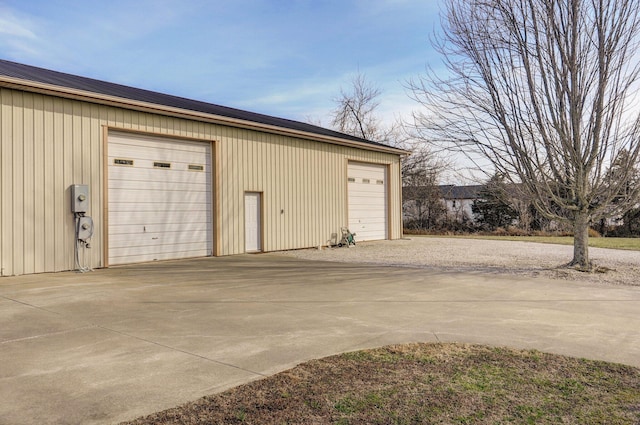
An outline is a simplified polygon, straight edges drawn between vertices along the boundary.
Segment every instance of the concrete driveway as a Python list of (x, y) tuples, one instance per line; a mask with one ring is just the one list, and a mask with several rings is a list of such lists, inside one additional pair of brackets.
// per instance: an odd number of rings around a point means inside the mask
[(640, 289), (490, 275), (435, 273), (419, 269), (304, 261), (277, 255), (263, 254), (166, 262), (98, 270), (88, 274), (66, 273), (35, 275), (0, 279), (0, 424), (107, 424), (132, 419), (284, 370), (304, 361), (346, 351), (405, 342), (466, 342), (508, 346), (624, 363), (640, 367)]

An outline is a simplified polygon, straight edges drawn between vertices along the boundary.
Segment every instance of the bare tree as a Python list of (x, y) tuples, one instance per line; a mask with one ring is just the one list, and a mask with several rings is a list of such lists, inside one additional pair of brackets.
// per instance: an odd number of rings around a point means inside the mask
[[(498, 172), (524, 187), (538, 210), (549, 219), (569, 222), (574, 228), (574, 255), (569, 265), (586, 270), (593, 269), (588, 253), (588, 231), (590, 224), (604, 217), (622, 213), (632, 207), (640, 198), (640, 187), (629, 188), (632, 171), (640, 158), (640, 115), (637, 107), (640, 66), (637, 57), (640, 26), (640, 3), (636, 0), (447, 0), (443, 16), (443, 36), (436, 41), (448, 69), (448, 77), (438, 78), (432, 70), (426, 77), (411, 83), (414, 97), (424, 106), (423, 112), (416, 114), (416, 122), (428, 135), (430, 140), (470, 154), (478, 153), (493, 165), (489, 173)], [(608, 170), (614, 162), (618, 166), (614, 180)]]
[(351, 80), (351, 92), (346, 92), (342, 89), (339, 97), (334, 99), (336, 107), (332, 113), (332, 126), (341, 132), (359, 137), (368, 140), (381, 142), (387, 138), (387, 134), (382, 128), (380, 121), (375, 115), (375, 111), (379, 104), (380, 89), (368, 82), (363, 74), (359, 73)]
[(385, 125), (376, 113), (378, 107), (380, 103), (381, 90), (367, 80), (364, 74), (359, 73), (351, 81), (351, 91), (346, 91), (342, 88), (340, 96), (333, 99), (336, 106), (332, 113), (332, 127), (341, 132), (368, 140), (387, 144), (407, 150), (413, 153), (402, 162), (402, 175), (409, 179), (417, 173), (441, 171), (446, 166), (447, 162), (434, 156), (430, 148), (419, 140), (419, 133), (415, 132), (413, 128), (407, 128), (403, 122), (397, 118), (391, 125)]
[(414, 229), (428, 229), (433, 230), (440, 227), (446, 216), (446, 210), (438, 184), (443, 165), (437, 161), (429, 151), (423, 148), (418, 148), (402, 161), (403, 203), (403, 214), (405, 228)]

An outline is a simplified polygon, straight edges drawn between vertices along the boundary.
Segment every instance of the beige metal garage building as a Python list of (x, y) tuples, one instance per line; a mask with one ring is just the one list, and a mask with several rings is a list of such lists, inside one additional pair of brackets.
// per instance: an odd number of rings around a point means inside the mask
[[(304, 248), (323, 245), (345, 225), (357, 234), (356, 240), (395, 239), (402, 237), (400, 157), (405, 151), (304, 123), (292, 121), (0, 60), (0, 272), (2, 276), (102, 267), (119, 264), (191, 257)], [(76, 241), (79, 237), (90, 243), (89, 249)]]

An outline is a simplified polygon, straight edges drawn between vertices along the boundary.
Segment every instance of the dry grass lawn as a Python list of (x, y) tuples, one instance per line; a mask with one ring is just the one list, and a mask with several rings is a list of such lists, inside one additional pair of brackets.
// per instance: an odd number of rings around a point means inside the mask
[(308, 362), (292, 369), (185, 405), (130, 422), (129, 425), (158, 424), (558, 424), (640, 424), (640, 368), (571, 358), (534, 351), (519, 351), (481, 346), (453, 344), (411, 344), (354, 352)]
[[(472, 239), (498, 240), (509, 241), (516, 241), (540, 243), (567, 245), (573, 245), (573, 237), (559, 236), (492, 236), (470, 235), (460, 237)], [(631, 238), (591, 237), (589, 240), (589, 246), (599, 248), (616, 249), (640, 251), (640, 238)]]

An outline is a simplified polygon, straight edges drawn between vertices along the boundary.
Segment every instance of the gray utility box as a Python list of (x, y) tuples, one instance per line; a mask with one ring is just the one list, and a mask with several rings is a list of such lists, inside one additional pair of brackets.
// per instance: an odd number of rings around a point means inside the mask
[(71, 207), (72, 213), (87, 213), (89, 206), (89, 190), (88, 185), (71, 185)]
[(79, 240), (86, 241), (92, 237), (93, 233), (93, 221), (91, 217), (84, 216), (78, 218), (77, 239)]

